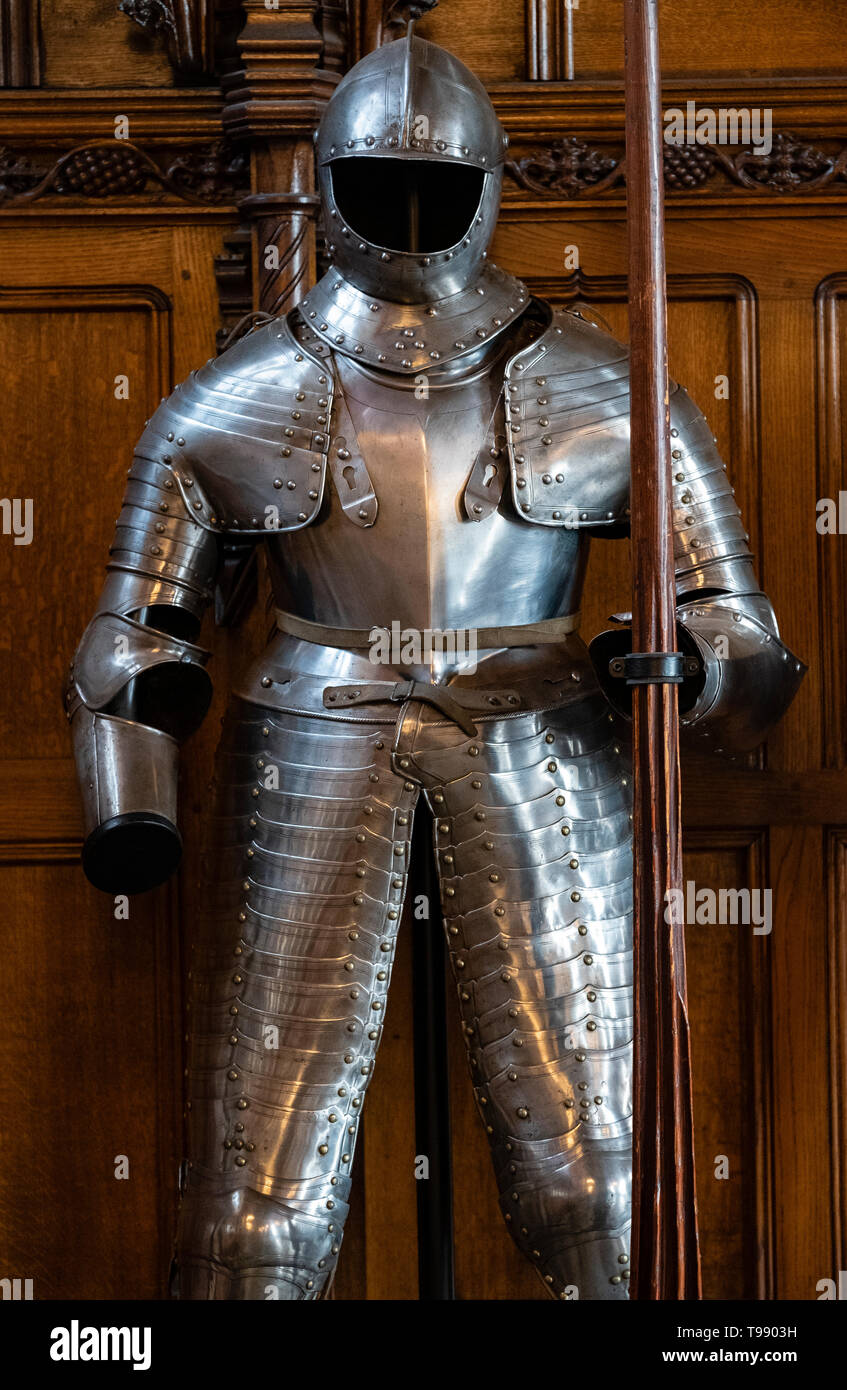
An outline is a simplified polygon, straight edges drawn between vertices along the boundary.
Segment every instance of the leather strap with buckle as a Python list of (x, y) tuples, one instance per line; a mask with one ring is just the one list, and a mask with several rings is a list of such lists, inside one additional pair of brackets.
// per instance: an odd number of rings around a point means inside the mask
[(333, 709), (385, 701), (405, 703), (410, 700), (419, 700), (436, 708), (472, 738), (478, 730), (467, 712), (489, 713), (517, 710), (522, 705), (521, 697), (514, 690), (480, 691), (464, 689), (452, 689), (411, 680), (396, 681), (382, 681), (326, 687), (323, 693), (324, 707)]

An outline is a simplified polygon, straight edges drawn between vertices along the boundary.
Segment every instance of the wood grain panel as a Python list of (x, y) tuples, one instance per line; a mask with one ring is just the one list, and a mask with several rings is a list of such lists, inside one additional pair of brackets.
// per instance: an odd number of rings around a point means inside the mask
[(847, 1013), (847, 836), (843, 828), (831, 828), (827, 838), (827, 889), (828, 893), (827, 936), (828, 1016), (830, 1056), (830, 1101), (832, 1146), (833, 1216), (832, 1229), (834, 1261), (832, 1270), (824, 1277), (838, 1278), (837, 1271), (847, 1268), (847, 1102), (847, 1029), (844, 1024)]
[[(27, 693), (46, 716), (32, 723), (21, 719), (20, 687), (7, 685), (0, 693), (0, 736), (7, 756), (18, 758), (59, 758), (66, 753), (68, 735), (59, 697), (76, 640), (87, 623), (101, 579), (91, 563), (92, 555), (107, 555), (112, 526), (101, 504), (104, 490), (119, 496), (126, 467), (126, 441), (139, 433), (170, 379), (169, 304), (158, 291), (91, 287), (53, 292), (0, 291), (0, 349), (8, 366), (3, 469), (5, 495), (33, 502), (33, 537), (30, 545), (18, 545), (6, 535), (0, 553), (0, 585), (10, 608), (30, 615), (30, 621), (5, 627), (8, 657), (26, 677)], [(115, 398), (117, 376), (127, 377), (129, 399)]]
[[(772, 1127), (766, 1051), (760, 1051), (756, 1042), (769, 1022), (769, 949), (767, 935), (754, 935), (752, 925), (687, 922), (685, 930), (694, 1085), (695, 1147), (704, 1298), (710, 1299), (771, 1297), (772, 1240), (771, 1199)], [(742, 831), (730, 832), (714, 829), (686, 833), (683, 877), (697, 892), (765, 888), (766, 855), (764, 839)]]
[(526, 72), (525, 31), (525, 0), (498, 0), (496, 5), (442, 5), (416, 25), (418, 33), (449, 49), (471, 66), (484, 82), (524, 77)]
[[(808, 3), (804, 0), (760, 0), (755, 9), (737, 5), (734, 0), (714, 0), (707, 8), (692, 0), (663, 0), (660, 9), (663, 72), (665, 76), (748, 75), (752, 66), (759, 75), (814, 75), (839, 68), (833, 41), (839, 17), (830, 3)], [(524, 5), (518, 0), (499, 0), (496, 5), (481, 0), (467, 5), (443, 4), (418, 26), (421, 34), (452, 49), (487, 81), (506, 80), (526, 74)], [(623, 64), (623, 20), (621, 0), (583, 0), (573, 11), (575, 77), (579, 81), (621, 80)], [(563, 0), (541, 0), (541, 8), (561, 7)]]
[[(0, 1178), (0, 1263), (5, 1271), (33, 1278), (35, 1298), (160, 1298), (163, 1294), (170, 1257), (180, 1145), (179, 1093), (180, 1043), (172, 1022), (179, 1014), (178, 947), (169, 919), (167, 889), (131, 902), (129, 920), (115, 921), (113, 901), (95, 892), (80, 873), (76, 845), (68, 845), (33, 863), (26, 847), (5, 846), (0, 861), (5, 920), (16, 928), (3, 934), (6, 1021), (0, 1046), (0, 1119), (4, 1157)], [(129, 1179), (115, 1179), (115, 1162), (120, 1154), (129, 1159)]]
[(771, 1066), (775, 1113), (774, 1144), (775, 1244), (775, 1296), (780, 1299), (814, 1299), (817, 1280), (832, 1276), (833, 1238), (832, 1136), (830, 1130), (830, 1050), (827, 981), (827, 907), (824, 883), (824, 833), (820, 827), (775, 827), (771, 829), (770, 857), (774, 918), (771, 946), (773, 1005)]
[[(212, 257), (220, 233), (200, 225), (116, 230), (103, 219), (85, 229), (4, 229), (4, 287), (0, 293), (0, 332), (6, 368), (7, 400), (3, 478), (7, 494), (34, 498), (35, 537), (29, 548), (2, 541), (4, 607), (3, 640), (10, 657), (0, 695), (5, 740), (0, 811), (0, 872), (7, 910), (2, 934), (9, 975), (0, 1113), (10, 1156), (1, 1185), (4, 1267), (23, 1268), (36, 1280), (35, 1297), (158, 1298), (166, 1294), (182, 1141), (182, 971), (177, 884), (131, 901), (129, 922), (115, 921), (113, 901), (89, 888), (79, 866), (80, 812), (61, 697), (67, 661), (90, 615), (100, 584), (135, 440), (160, 397), (213, 349), (216, 299)], [(123, 1152), (130, 1158), (130, 1181), (115, 1180), (113, 1158)], [(129, 400), (114, 398), (114, 377), (129, 377)], [(179, 320), (178, 349), (173, 352), (171, 318)], [(183, 789), (190, 808), (191, 772)]]
[[(117, 0), (42, 0), (42, 29), (44, 52), (44, 86), (63, 88), (153, 86), (165, 87), (172, 84), (172, 77), (163, 42), (150, 36), (117, 9)], [(115, 114), (120, 114), (122, 108), (116, 103)]]

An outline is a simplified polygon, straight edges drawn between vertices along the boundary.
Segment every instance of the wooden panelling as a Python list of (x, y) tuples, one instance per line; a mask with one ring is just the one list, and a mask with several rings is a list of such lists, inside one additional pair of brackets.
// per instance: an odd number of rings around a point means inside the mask
[[(79, 870), (78, 845), (72, 842), (33, 856), (28, 846), (5, 845), (0, 853), (0, 880), (5, 920), (16, 928), (3, 933), (4, 971), (7, 990), (0, 1060), (0, 1123), (4, 1160), (0, 1174), (0, 1265), (11, 1275), (33, 1278), (35, 1299), (161, 1298), (169, 1265), (181, 1140), (179, 1114), (180, 1044), (172, 1023), (181, 1008), (176, 930), (167, 889), (131, 902), (129, 920), (116, 921), (114, 902), (91, 889)], [(128, 1160), (128, 1178), (115, 1177), (121, 1154)], [(42, 777), (49, 782), (51, 763), (44, 760)]]
[[(10, 439), (3, 483), (8, 496), (33, 500), (32, 544), (18, 546), (7, 536), (0, 552), (0, 582), (9, 608), (32, 616), (5, 633), (9, 658), (27, 677), (28, 697), (51, 718), (30, 722), (21, 719), (20, 687), (8, 683), (0, 691), (0, 736), (8, 757), (58, 759), (67, 753), (67, 727), (56, 698), (65, 678), (76, 634), (86, 626), (94, 597), (90, 559), (92, 548), (105, 555), (111, 538), (111, 526), (101, 504), (104, 492), (116, 498), (124, 487), (126, 438), (139, 433), (171, 377), (169, 304), (156, 289), (95, 287), (0, 292), (0, 350), (7, 365), (8, 396), (5, 417)], [(54, 588), (56, 557), (62, 558), (63, 583)], [(129, 399), (115, 395), (125, 375)]]
[(774, 916), (771, 950), (773, 996), (770, 1063), (776, 1120), (774, 1133), (775, 1253), (775, 1296), (780, 1299), (814, 1299), (816, 1282), (833, 1273), (833, 1208), (838, 1204), (839, 1188), (833, 1186), (832, 1136), (830, 1128), (831, 1048), (827, 986), (827, 892), (823, 881), (825, 833), (822, 827), (773, 826), (769, 849)]
[[(187, 852), (178, 882), (132, 904), (128, 923), (86, 885), (76, 861), (82, 828), (60, 697), (66, 661), (93, 607), (134, 441), (157, 399), (213, 353), (219, 318), (213, 262), (239, 223), (240, 176), (216, 174), (204, 204), (153, 181), (143, 193), (46, 191), (30, 204), (10, 200), (74, 145), (112, 139), (116, 115), (129, 116), (130, 138), (164, 170), (184, 151), (200, 154), (228, 128), (249, 147), (254, 193), (284, 195), (271, 207), (254, 203), (258, 232), (275, 217), (284, 253), (307, 275), (316, 255), (314, 223), (287, 221), (286, 195), (312, 190), (311, 130), (337, 79), (337, 34), (321, 69), (319, 6), (283, 4), (279, 17), (251, 2), (241, 78), (228, 104), (215, 82), (177, 87), (163, 35), (149, 36), (110, 0), (40, 0), (42, 50), (7, 41), (18, 0), (1, 0), (4, 68), (43, 86), (0, 90), (2, 284), (0, 338), (5, 360), (2, 495), (34, 500), (33, 545), (0, 538), (1, 647), (8, 675), (0, 687), (0, 883), (6, 908), (1, 942), (9, 983), (0, 1075), (0, 1112), (6, 1161), (0, 1181), (0, 1273), (35, 1278), (35, 1297), (164, 1297), (181, 1145), (181, 958), (195, 928), (204, 819), (219, 722), (233, 678), (264, 645), (266, 583), (259, 565), (259, 601), (240, 627), (216, 631), (208, 618), (200, 640), (214, 647), (215, 704), (203, 728), (185, 747), (179, 799)], [(758, 576), (774, 602), (784, 638), (811, 667), (796, 701), (753, 768), (685, 756), (686, 874), (700, 887), (773, 888), (773, 933), (732, 926), (686, 928), (694, 1047), (695, 1115), (706, 1297), (816, 1298), (816, 1282), (845, 1268), (847, 1117), (847, 866), (845, 538), (816, 533), (816, 501), (843, 489), (847, 178), (835, 157), (847, 142), (847, 85), (840, 71), (838, 7), (829, 0), (763, 0), (757, 7), (664, 0), (661, 19), (666, 103), (770, 107), (776, 130), (791, 130), (829, 153), (821, 186), (751, 189), (725, 169), (704, 187), (669, 189), (666, 215), (671, 369), (711, 420), (750, 530)], [(619, 0), (582, 0), (573, 10), (575, 81), (528, 82), (527, 16), (563, 15), (562, 0), (444, 0), (418, 27), (463, 58), (487, 81), (518, 158), (576, 135), (591, 158), (622, 154), (622, 15)], [(336, 1300), (417, 1298), (410, 933), (424, 924), (404, 920), (382, 1045), (363, 1120), (350, 1222), (333, 1296)], [(621, 178), (605, 193), (534, 189), (509, 174), (492, 258), (559, 303), (582, 296), (626, 338), (626, 190)], [(543, 1299), (546, 1294), (505, 1233), (453, 1007), (449, 1012), (458, 1298)], [(630, 606), (627, 542), (595, 543), (588, 578), (585, 635)], [(357, 34), (377, 32), (382, 0), (358, 0), (349, 7)], [(113, 1177), (118, 1153), (130, 1158), (130, 1181)], [(567, 246), (579, 247), (579, 277), (564, 263)], [(115, 376), (129, 376), (129, 400), (115, 398)], [(715, 1178), (715, 1155), (727, 1154), (730, 1178)], [(714, 394), (719, 375), (729, 378), (729, 399)], [(796, 174), (796, 150), (776, 170)]]
[(21, 88), (39, 85), (41, 74), (40, 0), (0, 0), (0, 87)]
[(847, 1267), (847, 1099), (847, 1029), (843, 1026), (847, 1007), (847, 834), (843, 828), (832, 828), (827, 836), (827, 956), (828, 1022), (830, 1057), (831, 1170), (835, 1199), (832, 1205), (833, 1268), (824, 1276), (837, 1279), (837, 1272)]
[[(54, 88), (82, 88), (108, 85), (112, 87), (167, 86), (173, 81), (163, 42), (149, 35), (118, 10), (117, 0), (42, 0), (42, 31), (45, 56), (44, 84)], [(114, 110), (117, 115), (121, 109), (119, 103)]]
[[(165, 1297), (182, 1145), (182, 955), (177, 883), (130, 902), (129, 920), (115, 919), (115, 902), (89, 888), (79, 868), (81, 824), (61, 697), (69, 657), (96, 600), (135, 439), (163, 393), (213, 350), (216, 315), (213, 253), (221, 246), (215, 225), (114, 228), (91, 219), (86, 227), (5, 229), (0, 330), (6, 385), (2, 461), (3, 495), (33, 499), (33, 540), (27, 547), (2, 536), (4, 682), (0, 683), (0, 717), (4, 751), (0, 797), (0, 882), (4, 903), (4, 978), (10, 981), (0, 1087), (0, 1126), (7, 1158), (0, 1184), (0, 1265), (35, 1280), (35, 1298)], [(183, 791), (184, 822), (202, 799), (188, 774)], [(115, 1179), (115, 1158), (123, 1153), (129, 1161), (129, 1180)], [(115, 397), (116, 376), (128, 377), (128, 400)]]
[[(761, 75), (817, 76), (820, 72), (841, 70), (837, 48), (840, 14), (830, 0), (812, 4), (799, 0), (760, 0), (753, 11), (730, 0), (716, 0), (707, 7), (692, 4), (692, 0), (664, 0), (660, 8), (662, 64), (665, 75), (747, 76), (752, 70)], [(526, 32), (524, 0), (455, 4), (446, 0), (417, 26), (421, 34), (452, 49), (488, 82), (526, 76), (525, 40)], [(621, 0), (581, 0), (573, 5), (574, 65), (576, 79), (586, 81), (620, 80), (623, 60), (623, 18)], [(563, 8), (563, 0), (539, 0), (537, 9)]]
[[(685, 930), (694, 1087), (696, 1165), (704, 1298), (711, 1299), (771, 1297), (772, 1229), (770, 1218), (772, 1146), (773, 1141), (767, 1052), (757, 1051), (756, 1040), (769, 1025), (769, 940), (763, 926), (757, 936), (752, 925), (687, 921)], [(766, 871), (765, 844), (761, 837), (713, 828), (686, 835), (683, 879), (692, 891), (761, 889)]]
[(420, 34), (448, 48), (473, 68), (484, 82), (524, 77), (526, 65), (524, 40), (525, 32), (525, 0), (497, 0), (496, 4), (485, 5), (483, 15), (480, 6), (460, 6), (443, 4), (416, 26)]

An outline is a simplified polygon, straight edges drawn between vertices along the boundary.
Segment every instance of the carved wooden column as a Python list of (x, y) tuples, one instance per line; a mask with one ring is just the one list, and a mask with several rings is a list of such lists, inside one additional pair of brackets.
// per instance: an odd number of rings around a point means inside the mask
[(574, 75), (573, 54), (573, 33), (574, 9), (578, 7), (578, 0), (526, 0), (526, 32), (527, 76), (530, 81), (572, 80)]
[[(240, 202), (240, 208), (252, 221), (254, 228), (254, 308), (277, 315), (293, 307), (302, 297), (316, 278), (316, 220), (319, 204), (318, 195), (311, 191), (298, 192), (293, 188), (288, 193), (255, 193)], [(290, 166), (290, 182), (310, 181), (311, 143), (305, 149), (295, 148)]]
[(40, 0), (0, 0), (0, 88), (24, 88), (37, 87), (41, 85), (40, 18)]
[(317, 0), (279, 0), (278, 8), (267, 8), (264, 0), (245, 0), (246, 21), (238, 40), (240, 67), (224, 80), (224, 128), (231, 137), (248, 140), (251, 148), (251, 194), (241, 205), (253, 225), (253, 262), (254, 308), (276, 314), (289, 310), (305, 293), (315, 277), (316, 222), (319, 203), (315, 190), (313, 139), (318, 120), (341, 74), (345, 54), (340, 11), (333, 6), (326, 16)]

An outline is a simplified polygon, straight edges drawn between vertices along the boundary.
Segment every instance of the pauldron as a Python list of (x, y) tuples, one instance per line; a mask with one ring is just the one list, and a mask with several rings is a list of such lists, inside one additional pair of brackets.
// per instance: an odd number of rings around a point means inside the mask
[[(209, 531), (257, 536), (300, 529), (316, 519), (322, 506), (329, 462), (346, 514), (358, 525), (373, 526), (379, 508), (331, 360), (331, 352), (368, 363), (382, 359), (384, 329), (360, 324), (355, 333), (330, 334), (344, 319), (344, 306), (360, 320), (368, 298), (342, 280), (334, 318), (319, 286), (293, 315), (255, 329), (220, 358), (193, 374), (158, 408), (142, 436), (134, 469), (168, 471), (193, 521)], [(629, 526), (630, 413), (628, 352), (617, 340), (570, 311), (548, 309), (549, 323), (527, 344), (531, 324), (503, 369), (503, 389), (483, 447), (470, 474), (463, 500), (468, 519), (482, 522), (500, 501), (508, 485), (517, 515), (534, 524), (626, 534)], [(671, 409), (675, 557), (678, 574), (713, 561), (747, 556), (746, 535), (708, 424), (683, 389), (672, 386)], [(428, 361), (425, 331), (418, 322), (409, 330), (392, 325), (391, 333), (414, 335), (393, 339), (392, 368), (408, 378)], [(526, 310), (525, 289), (491, 265), (487, 284), (516, 291), (490, 336), (502, 336), (507, 321)], [(475, 317), (450, 344), (439, 327), (441, 348), (428, 352), (444, 364), (481, 343)], [(391, 305), (399, 323), (421, 307)]]
[(300, 529), (314, 519), (320, 507), (325, 484), (330, 420), (333, 398), (333, 377), (325, 364), (312, 358), (296, 341), (286, 320), (281, 318), (250, 333), (219, 358), (211, 360), (164, 400), (147, 425), (137, 450), (137, 456), (168, 468), (190, 514), (200, 526), (218, 533), (234, 532), (259, 534)]

